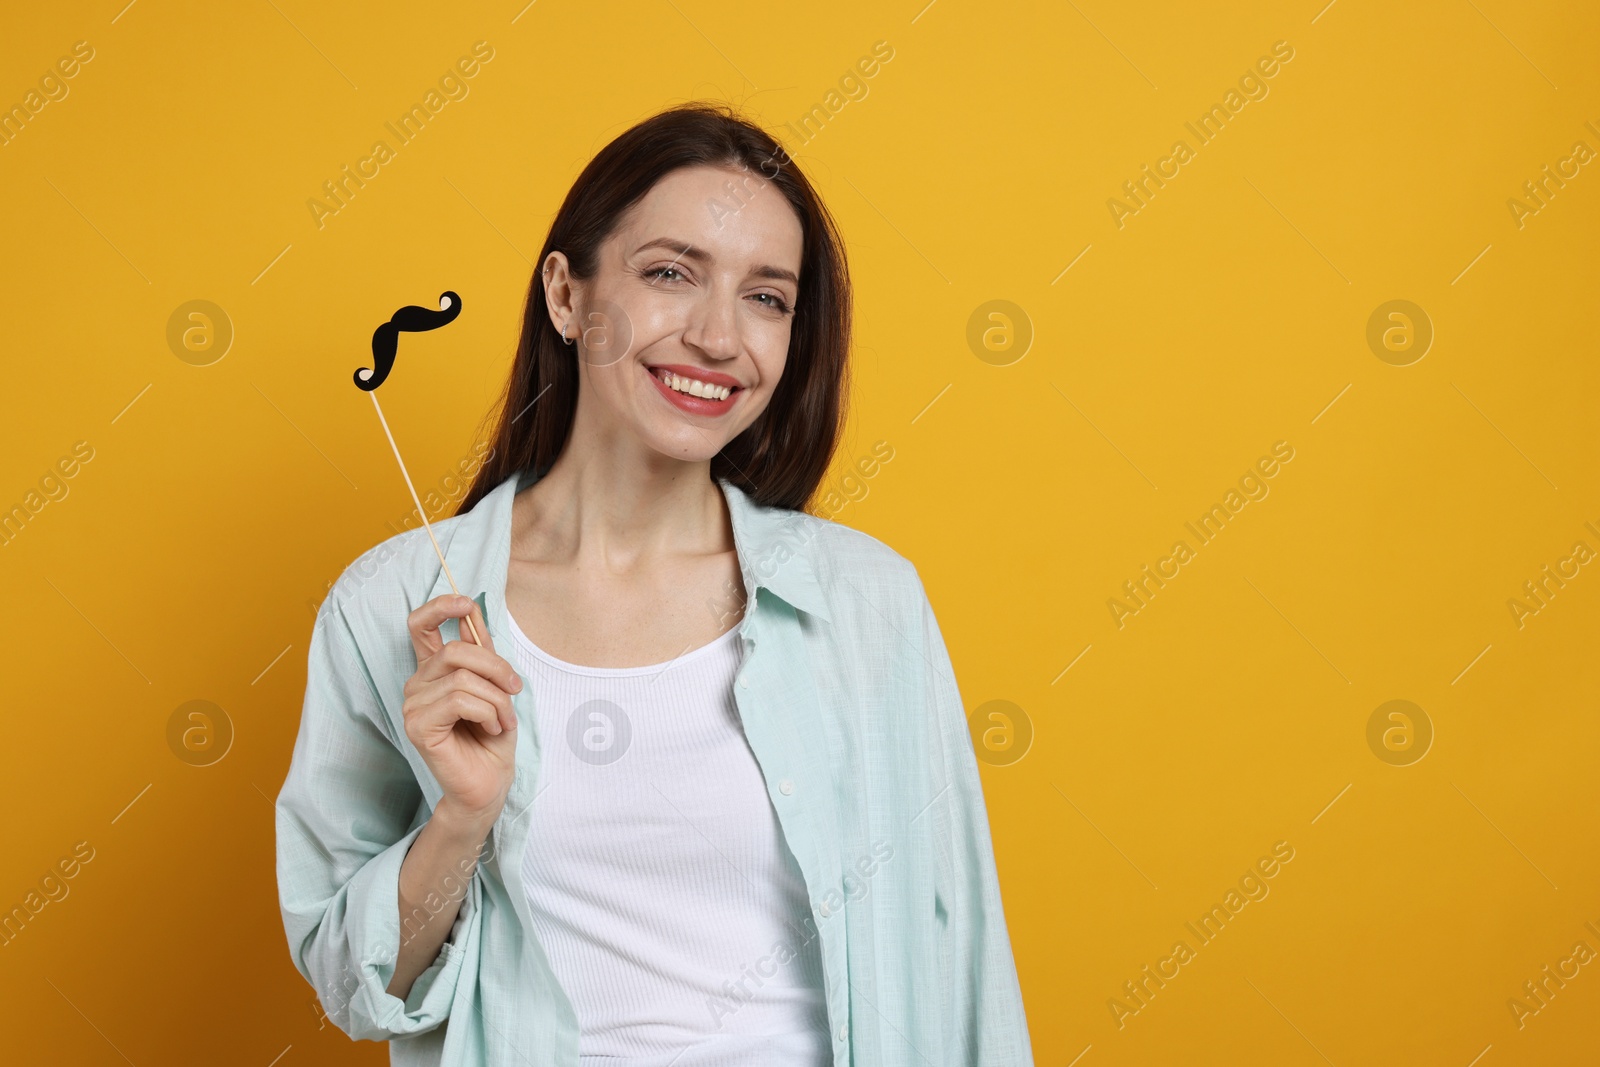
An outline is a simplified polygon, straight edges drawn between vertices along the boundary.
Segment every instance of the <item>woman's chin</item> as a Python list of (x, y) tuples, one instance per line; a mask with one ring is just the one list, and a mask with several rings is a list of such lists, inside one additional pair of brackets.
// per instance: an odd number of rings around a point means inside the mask
[(675, 426), (652, 419), (647, 425), (634, 425), (634, 436), (643, 448), (661, 455), (686, 462), (708, 461), (720, 451), (727, 441), (724, 434), (679, 422)]
[(683, 462), (697, 463), (708, 462), (718, 454), (725, 443), (718, 438), (710, 439), (694, 433), (691, 437), (657, 437), (648, 441), (649, 447), (664, 456)]

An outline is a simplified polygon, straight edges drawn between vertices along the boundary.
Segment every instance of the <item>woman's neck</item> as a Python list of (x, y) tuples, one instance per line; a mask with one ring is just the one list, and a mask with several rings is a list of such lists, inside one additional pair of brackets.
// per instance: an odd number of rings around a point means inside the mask
[(710, 475), (710, 461), (683, 462), (657, 455), (643, 461), (618, 449), (591, 452), (572, 448), (572, 442), (542, 478), (519, 494), (513, 506), (512, 559), (595, 567), (613, 574), (631, 572), (674, 556), (717, 554), (733, 548), (725, 499)]

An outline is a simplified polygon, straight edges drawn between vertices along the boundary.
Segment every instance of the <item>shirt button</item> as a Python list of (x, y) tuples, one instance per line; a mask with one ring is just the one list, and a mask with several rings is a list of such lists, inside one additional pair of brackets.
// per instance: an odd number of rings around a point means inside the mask
[(748, 677), (742, 673), (737, 680), (741, 688), (749, 689), (749, 684)]
[(791, 795), (794, 791), (794, 785), (792, 780), (784, 779), (779, 784), (779, 791), (785, 795)]
[(830, 916), (830, 907), (824, 902), (819, 907), (819, 914), (824, 919)]
[(840, 1042), (846, 1041), (848, 1036), (848, 1029), (846, 1025), (841, 1025), (837, 1032), (837, 1037)]

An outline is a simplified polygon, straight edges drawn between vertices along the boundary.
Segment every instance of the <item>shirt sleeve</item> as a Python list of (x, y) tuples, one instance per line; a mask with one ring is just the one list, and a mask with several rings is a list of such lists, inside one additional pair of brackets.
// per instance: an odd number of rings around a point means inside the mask
[(933, 782), (938, 798), (929, 811), (935, 816), (936, 866), (935, 907), (940, 940), (946, 1063), (990, 1067), (1031, 1067), (1033, 1061), (1029, 1034), (1002, 903), (982, 787), (963, 704), (945, 642), (919, 576), (920, 628), (925, 707), (929, 709), (935, 734)]
[(447, 1019), (459, 984), (475, 975), (475, 966), (464, 966), (481, 926), (479, 871), (463, 883), (462, 907), (436, 961), (418, 977), (405, 1001), (387, 993), (400, 948), (399, 875), (405, 855), (421, 830), (422, 789), (395, 738), (345, 616), (335, 608), (319, 616), (310, 644), (305, 700), (290, 768), (276, 805), (277, 871), (281, 911), (293, 963), (315, 989), (326, 1017), (353, 1039), (386, 1040), (433, 1030)]

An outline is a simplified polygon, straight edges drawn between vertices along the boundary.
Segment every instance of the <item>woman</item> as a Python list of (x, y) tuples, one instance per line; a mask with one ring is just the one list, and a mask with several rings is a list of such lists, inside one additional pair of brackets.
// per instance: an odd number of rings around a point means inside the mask
[(300, 733), (278, 807), (280, 899), (292, 956), (331, 1020), (352, 1037), (389, 1040), (394, 1064), (666, 1065), (1012, 1065), (1032, 1062), (973, 751), (947, 651), (915, 567), (876, 539), (802, 512), (822, 481), (841, 429), (851, 297), (841, 241), (817, 195), (776, 141), (724, 109), (691, 104), (647, 119), (610, 143), (582, 172), (550, 227), (489, 456), (455, 516), (433, 527), (450, 572), (416, 531), (389, 540), (346, 570), (318, 613)]

